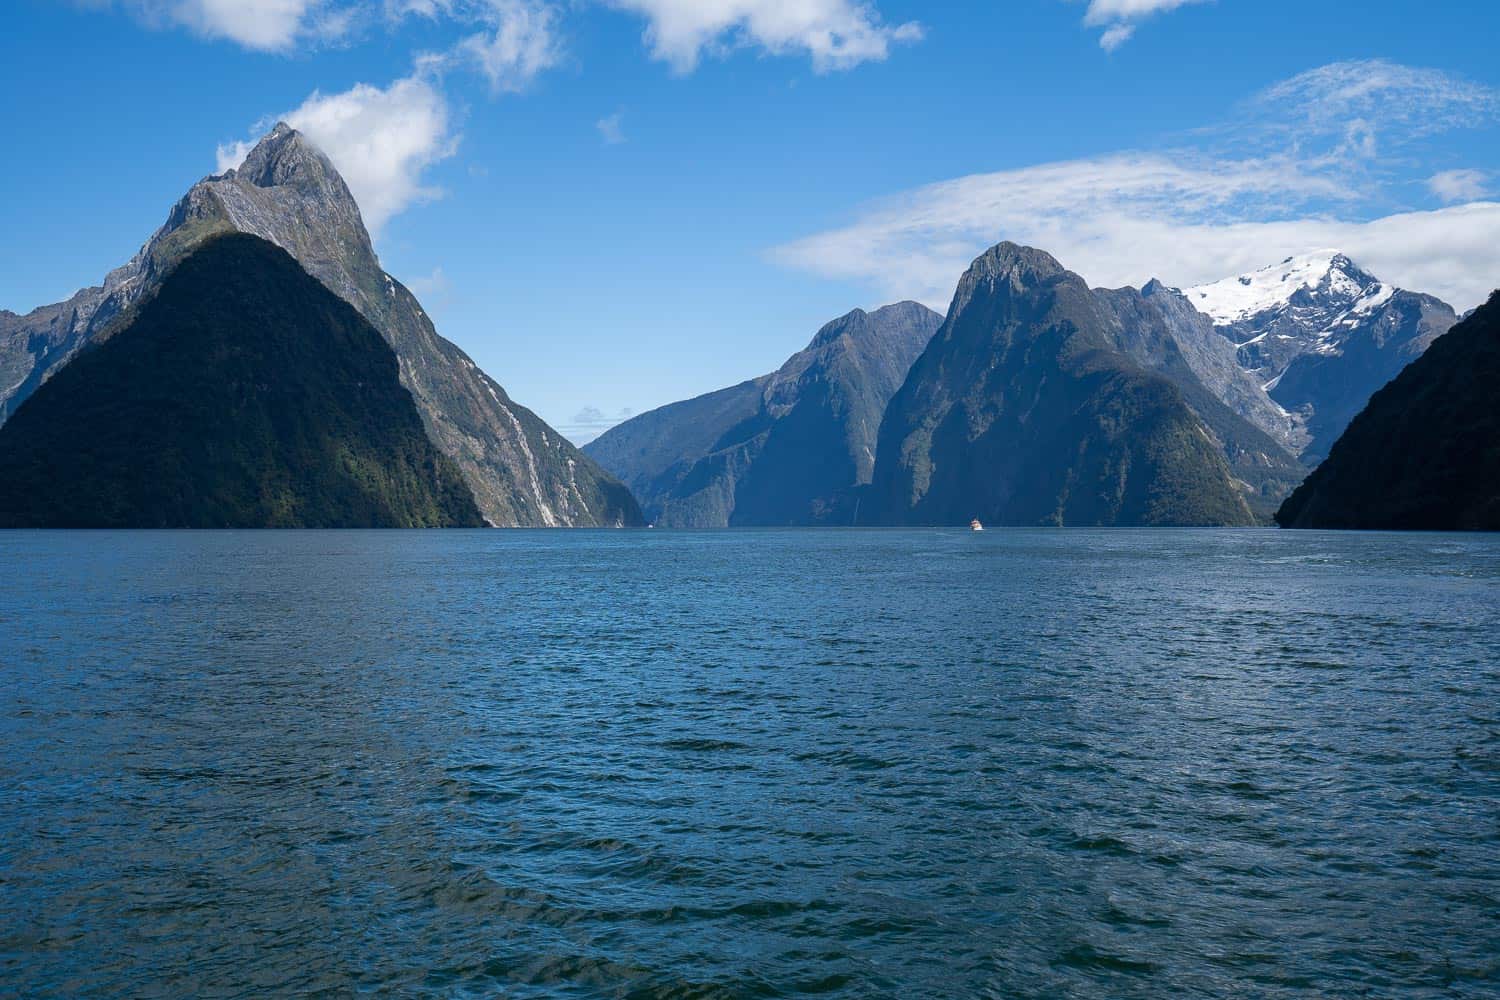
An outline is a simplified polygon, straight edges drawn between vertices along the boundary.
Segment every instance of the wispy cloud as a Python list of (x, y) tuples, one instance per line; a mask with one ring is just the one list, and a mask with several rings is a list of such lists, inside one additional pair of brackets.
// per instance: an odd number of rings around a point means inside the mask
[[(1349, 142), (1334, 109), (1358, 109), (1371, 93), (1382, 93), (1395, 121), (1422, 116), (1425, 127), (1457, 127), (1484, 115), (1494, 92), (1441, 74), (1376, 63), (1329, 66), (1270, 88), (1247, 105), (1237, 125), (1198, 136), (1198, 144), (1158, 153), (1129, 152), (963, 177), (922, 187), (863, 207), (851, 223), (774, 249), (773, 257), (796, 268), (872, 284), (888, 298), (915, 297), (942, 308), (966, 264), (986, 247), (1004, 238), (1045, 247), (1096, 284), (1120, 285), (1159, 277), (1177, 286), (1211, 280), (1314, 247), (1339, 246), (1385, 279), (1472, 305), (1500, 281), (1500, 249), (1491, 236), (1500, 222), (1500, 205), (1483, 202), (1424, 211), (1406, 210), (1371, 218), (1368, 208), (1388, 198), (1386, 182), (1331, 153)], [(1317, 126), (1285, 131), (1270, 109), (1279, 101), (1285, 117)], [(1383, 122), (1367, 129), (1369, 153), (1389, 126)], [(1449, 193), (1475, 190), (1449, 182)]]
[(438, 300), (443, 299), (451, 292), (452, 284), (441, 267), (435, 267), (430, 274), (405, 279), (403, 283), (417, 298), (421, 300), (431, 309)]
[(300, 42), (338, 38), (349, 32), (359, 12), (357, 5), (337, 0), (121, 0), (122, 6), (133, 11), (149, 24), (158, 26), (175, 25), (184, 27), (206, 38), (230, 41), (248, 49), (271, 52), (288, 50)]
[(1084, 19), (1084, 24), (1089, 27), (1104, 29), (1100, 38), (1100, 46), (1107, 51), (1114, 51), (1133, 36), (1140, 22), (1157, 14), (1171, 11), (1190, 4), (1207, 2), (1207, 0), (1090, 0)]
[(576, 445), (581, 446), (593, 440), (611, 428), (629, 419), (634, 415), (632, 410), (628, 408), (621, 409), (614, 417), (594, 406), (584, 406), (569, 422), (558, 425), (560, 431)]
[(1484, 171), (1473, 169), (1453, 169), (1434, 174), (1427, 182), (1429, 190), (1439, 199), (1446, 203), (1477, 200), (1487, 196), (1489, 185), (1489, 175)]
[(1360, 60), (1334, 63), (1305, 72), (1273, 85), (1251, 98), (1240, 110), (1243, 124), (1255, 124), (1304, 146), (1311, 138), (1341, 137), (1341, 149), (1371, 155), (1378, 151), (1378, 142), (1404, 143), (1440, 132), (1479, 125), (1500, 115), (1500, 91), (1435, 69), (1404, 66), (1384, 60)]
[[(422, 181), (425, 170), (456, 152), (458, 137), (453, 130), (448, 100), (429, 78), (419, 72), (383, 88), (361, 83), (339, 94), (312, 93), (299, 107), (261, 122), (258, 129), (277, 118), (302, 132), (329, 156), (349, 187), (372, 234), (378, 234), (387, 221), (411, 205), (437, 196), (441, 192)], [(238, 165), (255, 140), (220, 145), (216, 154), (220, 171)]]
[(623, 112), (617, 112), (596, 121), (596, 127), (604, 143), (610, 145), (623, 144), (626, 140), (623, 130)]
[(754, 46), (773, 54), (804, 52), (811, 57), (815, 72), (823, 73), (850, 68), (864, 62), (885, 60), (894, 44), (920, 41), (923, 31), (916, 22), (887, 26), (872, 6), (850, 0), (606, 0), (614, 6), (647, 18), (645, 38), (654, 56), (670, 64), (676, 72), (684, 74), (694, 70), (705, 53), (720, 54), (736, 47)]
[(557, 29), (557, 11), (550, 4), (536, 0), (488, 0), (478, 8), (478, 16), (486, 26), (485, 30), (465, 38), (460, 44), (459, 51), (474, 63), (488, 80), (492, 93), (517, 93), (525, 91), (539, 74), (559, 64), (562, 56), (562, 44)]

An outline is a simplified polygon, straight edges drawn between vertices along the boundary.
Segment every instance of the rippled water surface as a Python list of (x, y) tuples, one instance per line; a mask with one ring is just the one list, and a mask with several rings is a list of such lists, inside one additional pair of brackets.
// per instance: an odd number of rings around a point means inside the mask
[(604, 997), (1495, 997), (1500, 989), (1500, 538), (1189, 531), (787, 532), (0, 534), (0, 996), (337, 995)]

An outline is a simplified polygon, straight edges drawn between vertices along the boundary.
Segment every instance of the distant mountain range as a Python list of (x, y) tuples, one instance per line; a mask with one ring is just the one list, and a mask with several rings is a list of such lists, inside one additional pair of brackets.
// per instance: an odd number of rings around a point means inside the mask
[(854, 517), (851, 488), (868, 483), (874, 467), (876, 436), (887, 403), (943, 318), (917, 303), (904, 302), (868, 313), (858, 309), (822, 327), (810, 344), (775, 372), (693, 399), (644, 413), (611, 429), (583, 449), (631, 486), (650, 520), (665, 527), (693, 527), (846, 524)]
[[(511, 398), (436, 329), (414, 296), (381, 268), (352, 196), (330, 161), (294, 130), (279, 123), (235, 169), (194, 184), (135, 258), (66, 301), (21, 315), (0, 311), (0, 456), (9, 464), (0, 517), (14, 523), (626, 526), (650, 522), (673, 527), (992, 523), (1054, 525), (1225, 525), (1281, 523), (1405, 523), (1450, 501), (1467, 511), (1447, 520), (1474, 524), (1489, 509), (1473, 497), (1403, 501), (1401, 488), (1357, 469), (1378, 454), (1370, 427), (1414, 448), (1423, 434), (1394, 415), (1402, 405), (1432, 411), (1433, 452), (1482, 466), (1486, 453), (1450, 421), (1487, 426), (1480, 402), (1490, 377), (1480, 330), (1492, 328), (1493, 302), (1443, 338), (1459, 317), (1440, 299), (1386, 285), (1335, 250), (1295, 256), (1257, 271), (1194, 287), (1094, 288), (1043, 251), (1003, 242), (979, 257), (962, 277), (946, 317), (911, 301), (837, 318), (773, 373), (629, 419), (580, 450)], [(347, 304), (393, 353), (396, 389), (377, 376), (385, 362), (349, 320), (307, 289), (307, 281)], [(1362, 481), (1390, 489), (1390, 509), (1349, 492)], [(1476, 369), (1468, 381), (1435, 366), (1468, 357)], [(297, 402), (276, 418), (258, 393)], [(1434, 401), (1432, 384), (1452, 387), (1452, 406)], [(148, 426), (151, 411), (177, 415), (169, 426)], [(1435, 341), (1446, 345), (1436, 361), (1416, 368)], [(278, 374), (268, 359), (280, 352), (289, 368)], [(1432, 480), (1458, 487), (1463, 470)], [(201, 338), (184, 338), (182, 323), (197, 324)]]
[[(1003, 523), (1104, 524), (1266, 523), (1370, 397), (1457, 320), (1453, 310), (1436, 298), (1387, 286), (1333, 250), (1304, 255), (1249, 274), (1179, 291), (1154, 280), (1141, 288), (1093, 289), (1042, 251), (1003, 243), (978, 259), (962, 280), (946, 322), (907, 303), (838, 319), (779, 372), (655, 410), (623, 423), (584, 449), (636, 491), (650, 520), (672, 526), (809, 524), (962, 523), (975, 516)], [(819, 348), (855, 321), (860, 333), (849, 342), (892, 362), (878, 368), (840, 361), (857, 355)], [(861, 400), (846, 410), (819, 404), (819, 386), (835, 386), (833, 397)], [(874, 442), (866, 432), (888, 399)]]
[(640, 510), (627, 489), (531, 412), (515, 403), (457, 347), (440, 337), (414, 295), (381, 268), (352, 196), (328, 158), (287, 125), (279, 124), (256, 145), (239, 168), (196, 184), (173, 208), (166, 223), (129, 262), (109, 274), (102, 286), (83, 289), (65, 303), (43, 307), (23, 316), (0, 312), (0, 421), (8, 418), (42, 382), (65, 365), (84, 347), (130, 321), (135, 306), (154, 293), (168, 273), (207, 238), (230, 231), (254, 234), (288, 251), (305, 270), (354, 307), (383, 335), (399, 359), (401, 384), (411, 392), (429, 438), (459, 468), (487, 522), (499, 526), (612, 526), (641, 524)]

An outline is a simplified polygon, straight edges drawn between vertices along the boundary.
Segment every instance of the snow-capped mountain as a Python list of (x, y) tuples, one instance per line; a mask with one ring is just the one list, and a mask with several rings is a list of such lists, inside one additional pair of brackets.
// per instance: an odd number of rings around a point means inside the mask
[(1253, 272), (1186, 289), (1182, 292), (1195, 308), (1212, 319), (1218, 332), (1234, 344), (1240, 365), (1258, 381), (1272, 401), (1289, 414), (1298, 429), (1296, 446), (1304, 460), (1315, 464), (1372, 395), (1458, 320), (1452, 308), (1432, 296), (1406, 291), (1384, 283), (1336, 250), (1321, 250), (1291, 257)]

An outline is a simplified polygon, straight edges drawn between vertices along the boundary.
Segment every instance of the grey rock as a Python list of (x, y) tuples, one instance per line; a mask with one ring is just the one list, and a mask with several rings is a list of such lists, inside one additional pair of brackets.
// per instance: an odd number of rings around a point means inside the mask
[(459, 348), (441, 337), (412, 293), (381, 268), (355, 202), (330, 160), (294, 129), (280, 123), (256, 145), (239, 168), (199, 181), (173, 208), (166, 223), (130, 262), (110, 274), (101, 287), (82, 290), (66, 303), (40, 308), (24, 317), (0, 314), (0, 419), (9, 415), (39, 384), (90, 340), (107, 335), (186, 253), (217, 232), (238, 231), (256, 235), (285, 249), (310, 273), (355, 308), (387, 339), (399, 358), (401, 383), (411, 392), (430, 438), (460, 469), (488, 523), (500, 526), (617, 526), (641, 524), (640, 510), (624, 486), (524, 407), (517, 404)]
[(871, 480), (879, 425), (886, 404), (942, 319), (940, 315), (916, 303), (904, 302), (870, 312), (856, 310), (824, 326), (807, 346), (773, 373), (712, 393), (656, 409), (620, 424), (584, 448), (606, 468), (620, 476), (640, 498), (648, 519), (665, 526), (700, 527), (848, 524), (856, 517), (859, 503), (853, 490)]
[(888, 406), (880, 429), (876, 466), (867, 493), (873, 520), (893, 524), (966, 524), (970, 518), (1011, 525), (1246, 525), (1256, 520), (1227, 465), (1222, 445), (1169, 379), (1142, 366), (1114, 343), (1125, 335), (1118, 318), (1080, 277), (1041, 250), (1003, 242), (976, 259), (959, 283), (947, 317)]
[(1289, 436), (1294, 429), (1292, 422), (1238, 363), (1233, 345), (1216, 332), (1210, 319), (1197, 311), (1180, 293), (1153, 280), (1142, 288), (1098, 289), (1094, 292), (1110, 321), (1105, 331), (1115, 347), (1144, 367), (1170, 379), (1221, 449), (1252, 510), (1268, 520), (1282, 501), (1305, 477), (1307, 470), (1278, 438), (1262, 428), (1268, 425)]

